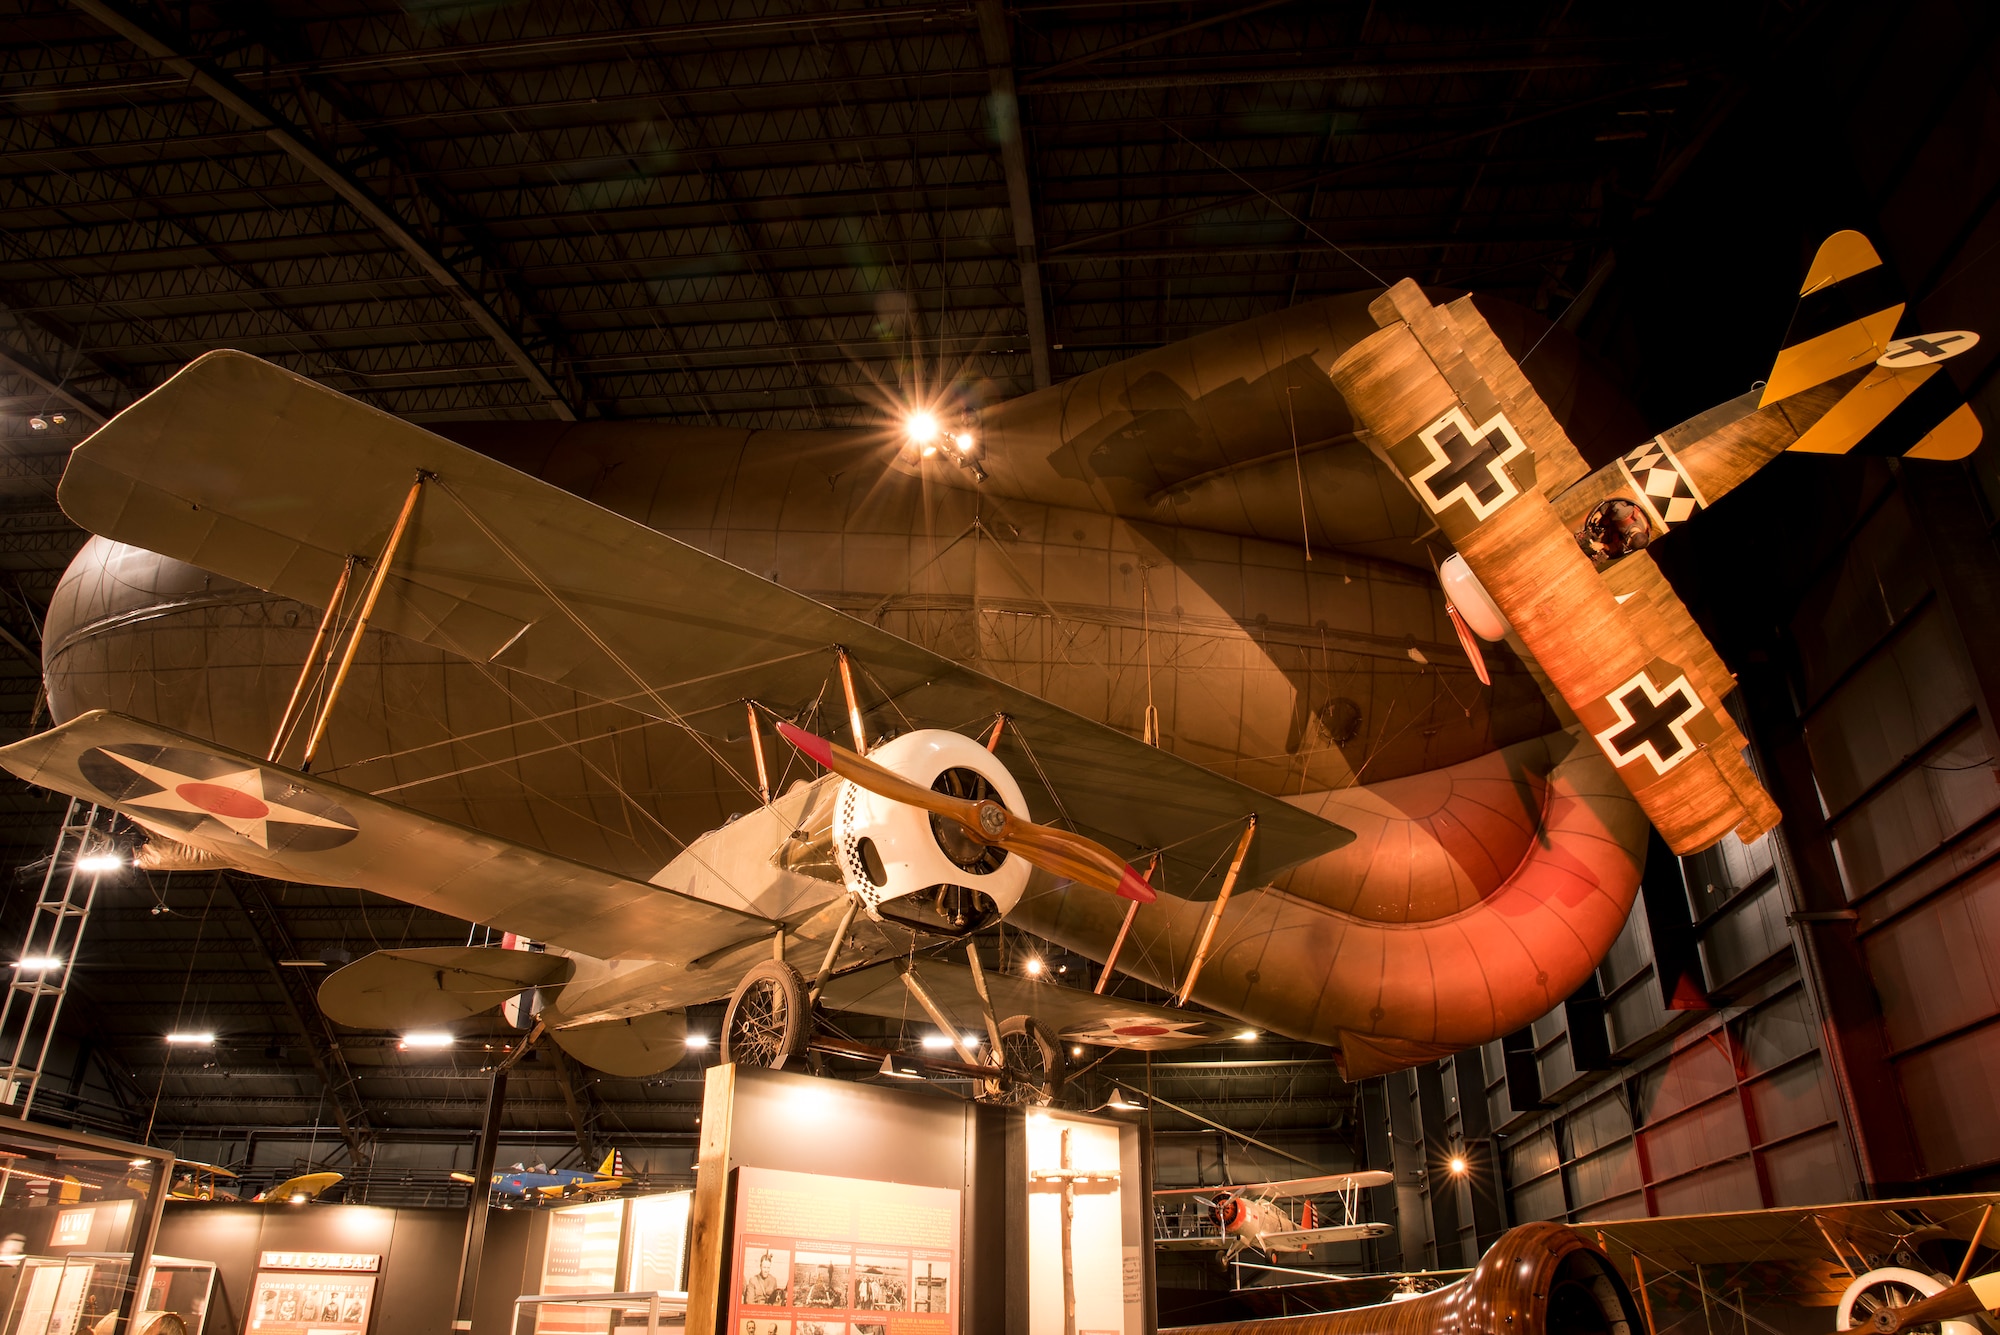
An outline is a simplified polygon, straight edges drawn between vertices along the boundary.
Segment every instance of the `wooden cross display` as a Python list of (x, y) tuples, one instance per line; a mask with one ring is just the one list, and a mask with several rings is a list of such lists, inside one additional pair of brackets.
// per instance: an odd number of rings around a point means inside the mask
[(1071, 1149), (1071, 1129), (1065, 1128), (1060, 1131), (1059, 1169), (1031, 1169), (1029, 1176), (1034, 1182), (1059, 1184), (1062, 1192), (1060, 1236), (1065, 1322), (1064, 1335), (1077, 1335), (1075, 1276), (1073, 1254), (1073, 1227), (1076, 1191), (1078, 1183), (1116, 1184), (1121, 1174), (1115, 1169), (1076, 1169), (1073, 1165)]

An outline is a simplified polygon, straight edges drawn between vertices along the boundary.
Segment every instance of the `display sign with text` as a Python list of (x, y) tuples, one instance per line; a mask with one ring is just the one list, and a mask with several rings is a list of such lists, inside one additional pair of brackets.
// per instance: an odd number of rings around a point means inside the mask
[(729, 1335), (950, 1335), (959, 1329), (961, 1192), (947, 1189), (747, 1167), (738, 1172), (734, 1238), (728, 1278)]
[[(618, 1199), (557, 1208), (548, 1213), (547, 1249), (544, 1255), (540, 1292), (546, 1294), (606, 1293), (614, 1290), (626, 1202)], [(606, 1317), (602, 1309), (548, 1305), (536, 1309), (535, 1335), (601, 1335)]]
[(374, 1275), (347, 1271), (259, 1270), (253, 1283), (248, 1330), (256, 1335), (361, 1335), (367, 1328), (376, 1280)]

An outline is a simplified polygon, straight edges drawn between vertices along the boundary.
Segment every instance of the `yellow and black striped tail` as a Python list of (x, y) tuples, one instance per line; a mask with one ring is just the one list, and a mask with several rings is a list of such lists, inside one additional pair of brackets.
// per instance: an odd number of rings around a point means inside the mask
[(1874, 362), (1885, 350), (1906, 305), (1900, 288), (1866, 237), (1852, 230), (1837, 232), (1822, 242), (1801, 288), (1798, 305), (1759, 402), (1764, 407)]
[(1877, 366), (1788, 448), (1794, 452), (1833, 454), (1857, 453), (1943, 461), (1963, 459), (1981, 444), (1983, 427), (1949, 375), (1936, 364), (1905, 370)]

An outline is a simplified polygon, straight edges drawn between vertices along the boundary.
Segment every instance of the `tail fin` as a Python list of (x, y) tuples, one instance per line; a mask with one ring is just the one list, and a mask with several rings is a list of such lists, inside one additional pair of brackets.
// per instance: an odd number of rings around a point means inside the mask
[(1823, 241), (1800, 289), (1800, 300), (1759, 402), (1764, 407), (1843, 374), (1866, 367), (1885, 352), (1906, 304), (1900, 288), (1866, 237), (1856, 231), (1840, 231)]
[(615, 1176), (618, 1166), (619, 1151), (614, 1150), (607, 1154), (597, 1170), (597, 1174), (601, 1177)]

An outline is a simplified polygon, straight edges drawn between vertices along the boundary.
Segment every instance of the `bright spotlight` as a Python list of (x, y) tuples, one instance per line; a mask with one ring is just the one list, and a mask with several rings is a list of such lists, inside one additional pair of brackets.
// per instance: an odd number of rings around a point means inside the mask
[(1257, 1040), (1259, 1035), (1258, 1031), (1251, 1029), (1245, 1029), (1234, 1036), (1239, 1041), (1251, 1042)]
[(1466, 1174), (1469, 1166), (1467, 1160), (1461, 1156), (1454, 1156), (1448, 1162), (1448, 1169), (1453, 1176), (1462, 1176)]
[(118, 853), (106, 851), (94, 853), (78, 857), (75, 864), (77, 870), (93, 874), (117, 871), (125, 865), (123, 858)]
[(1071, 1049), (1071, 1056), (1079, 1058), (1083, 1056), (1083, 1049), (1081, 1045), (1073, 1045)]
[(921, 1036), (921, 1046), (928, 1051), (942, 1051), (951, 1047), (951, 1041), (947, 1035), (931, 1033)]
[(172, 1032), (165, 1036), (165, 1041), (170, 1044), (192, 1046), (205, 1046), (214, 1044), (216, 1036), (213, 1031), (191, 1032)]
[(302, 1192), (291, 1194), (289, 1198), (290, 1203), (295, 1204), (304, 1204), (308, 1199), (307, 1195)]
[(934, 448), (942, 433), (942, 428), (935, 414), (927, 410), (919, 410), (907, 415), (904, 424), (905, 436), (915, 444)]
[(969, 454), (973, 452), (977, 443), (975, 436), (969, 432), (962, 431), (955, 434), (952, 438), (953, 443), (962, 454)]
[(450, 1047), (454, 1040), (448, 1032), (437, 1031), (410, 1032), (403, 1036), (400, 1046), (404, 1049), (435, 1050)]
[(62, 968), (64, 963), (60, 957), (50, 956), (28, 956), (18, 961), (15, 966), (18, 970), (33, 972), (42, 972)]
[(708, 1035), (698, 1034), (687, 1034), (683, 1044), (687, 1050), (698, 1051), (707, 1049), (711, 1043)]
[(1037, 958), (1029, 958), (1024, 967), (1024, 971), (1031, 977), (1040, 976), (1044, 968), (1043, 962)]

